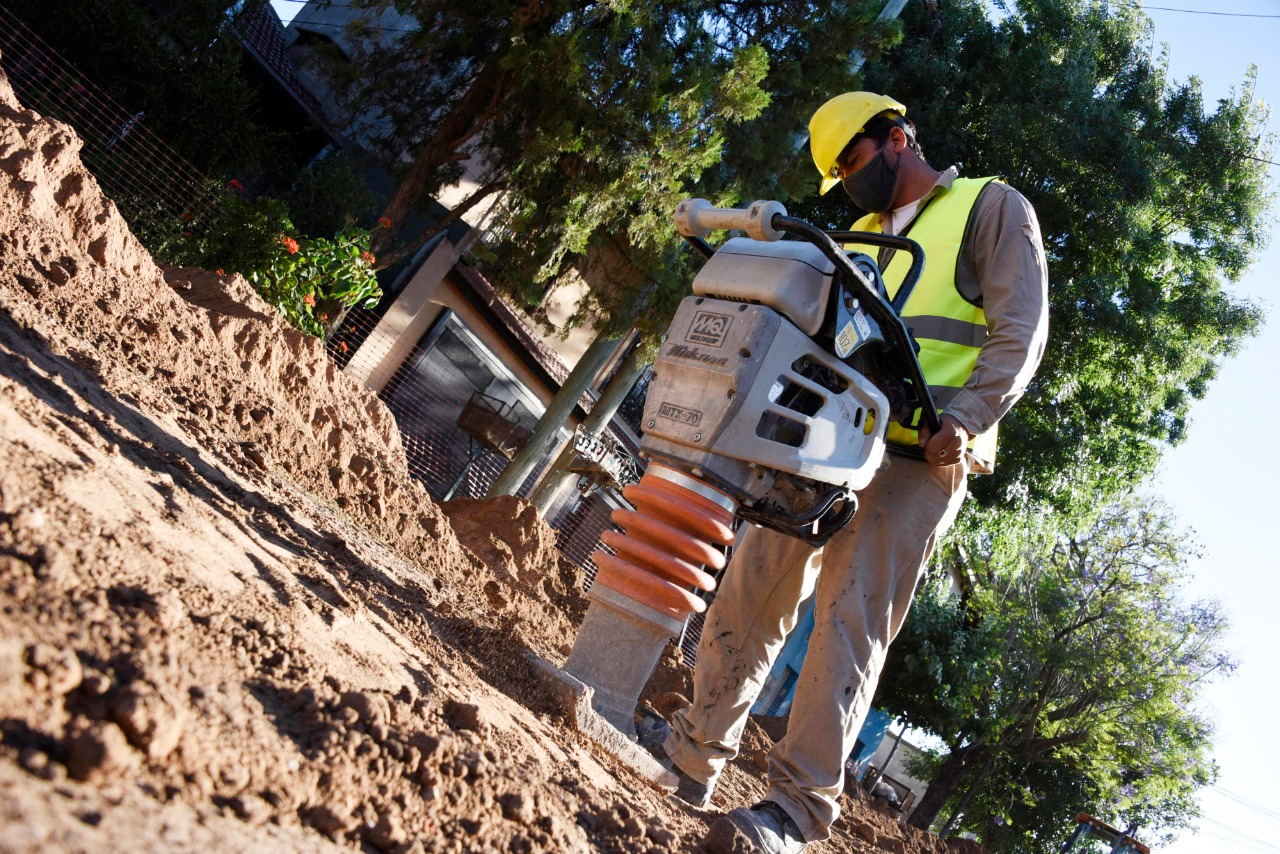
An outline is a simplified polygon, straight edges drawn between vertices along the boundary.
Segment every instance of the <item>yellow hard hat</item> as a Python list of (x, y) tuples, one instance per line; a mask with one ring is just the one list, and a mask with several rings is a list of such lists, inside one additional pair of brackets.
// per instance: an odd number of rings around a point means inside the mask
[(829, 100), (816, 110), (809, 123), (811, 154), (821, 176), (820, 194), (824, 194), (839, 183), (837, 158), (853, 137), (857, 135), (872, 118), (891, 110), (905, 116), (906, 107), (889, 97), (869, 92), (859, 91), (844, 93)]

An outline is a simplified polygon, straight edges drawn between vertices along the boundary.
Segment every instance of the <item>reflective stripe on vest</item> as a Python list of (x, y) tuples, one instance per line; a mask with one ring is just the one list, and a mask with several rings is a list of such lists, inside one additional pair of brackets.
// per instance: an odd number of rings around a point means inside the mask
[[(909, 236), (920, 244), (925, 254), (925, 268), (905, 306), (902, 319), (920, 346), (919, 362), (938, 410), (943, 411), (968, 381), (988, 332), (982, 308), (967, 301), (956, 287), (956, 270), (970, 217), (979, 194), (995, 178), (959, 179), (929, 200), (903, 236)], [(968, 447), (983, 469), (990, 470), (995, 460), (997, 430), (996, 426), (970, 439)], [(903, 252), (894, 252), (882, 273), (889, 295), (896, 294), (911, 262)], [(918, 447), (918, 431), (890, 422), (886, 438), (890, 443)], [(880, 232), (878, 217), (871, 213), (854, 224), (851, 230)], [(877, 257), (877, 247), (848, 243), (845, 248)]]

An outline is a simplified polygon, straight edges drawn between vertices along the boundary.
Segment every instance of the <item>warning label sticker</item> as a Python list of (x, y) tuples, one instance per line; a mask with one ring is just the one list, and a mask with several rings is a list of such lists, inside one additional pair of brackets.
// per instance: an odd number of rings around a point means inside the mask
[(871, 333), (871, 329), (869, 324), (863, 311), (859, 308), (854, 314), (853, 318), (859, 333), (859, 339), (863, 340), (869, 337)]

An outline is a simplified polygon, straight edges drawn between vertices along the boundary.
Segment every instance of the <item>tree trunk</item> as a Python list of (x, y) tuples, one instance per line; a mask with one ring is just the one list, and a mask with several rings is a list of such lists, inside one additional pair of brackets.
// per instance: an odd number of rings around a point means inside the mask
[(994, 763), (995, 755), (989, 757), (980, 770), (971, 781), (960, 801), (953, 810), (951, 816), (938, 835), (945, 838), (949, 837), (952, 831), (973, 797), (985, 780)]
[(618, 339), (601, 336), (596, 338), (580, 359), (540, 419), (528, 443), (519, 451), (486, 494), (487, 498), (517, 494), (520, 488), (542, 459), (557, 451), (561, 443), (560, 430), (568, 419), (573, 407), (591, 384), (612, 353)]
[(502, 71), (495, 62), (490, 62), (477, 75), (429, 140), (415, 152), (413, 162), (383, 211), (383, 215), (391, 220), (393, 227), (380, 233), (378, 251), (386, 250), (395, 233), (395, 226), (402, 224), (423, 193), (425, 188), (444, 164), (464, 157), (459, 151), (498, 112), (510, 81), (510, 73)]
[(386, 252), (378, 255), (377, 269), (381, 270), (395, 265), (413, 255), (435, 236), (449, 227), (480, 202), (503, 189), (501, 182), (492, 182), (475, 190), (463, 201), (415, 237)]
[(964, 779), (972, 763), (977, 757), (974, 752), (977, 748), (958, 748), (944, 761), (911, 815), (908, 824), (926, 831), (932, 825), (960, 782)]
[[(462, 151), (468, 142), (478, 137), (486, 126), (501, 112), (521, 74), (537, 74), (537, 69), (503, 69), (505, 53), (500, 50), (495, 54), (484, 51), (487, 61), (424, 145), (414, 152), (413, 163), (384, 210), (393, 223), (399, 226), (442, 166), (448, 162), (466, 158)], [(508, 38), (530, 39), (532, 30), (540, 37), (553, 25), (560, 13), (558, 4), (529, 0), (514, 10)], [(390, 249), (392, 230), (388, 228), (377, 248), (381, 251)]]
[[(625, 398), (649, 364), (640, 358), (641, 348), (636, 348), (617, 372), (582, 425), (583, 431), (594, 437), (603, 432)], [(563, 448), (529, 498), (544, 516), (567, 479), (573, 477), (568, 468), (576, 453), (571, 442)]]

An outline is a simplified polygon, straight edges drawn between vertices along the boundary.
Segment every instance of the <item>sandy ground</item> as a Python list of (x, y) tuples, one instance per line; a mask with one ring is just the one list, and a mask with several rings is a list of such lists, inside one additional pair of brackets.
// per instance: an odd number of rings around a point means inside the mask
[[(526, 651), (562, 662), (584, 608), (579, 571), (558, 559), (552, 532), (528, 505), (513, 499), (438, 506), (408, 474), (396, 422), (379, 400), (335, 370), (319, 343), (292, 330), (239, 278), (155, 266), (78, 160), (79, 142), (70, 129), (23, 109), (0, 79), (0, 851), (192, 850), (567, 851), (696, 851), (715, 812), (688, 809), (649, 787), (565, 724), (528, 669)], [(903, 827), (873, 805), (850, 798), (836, 837), (818, 851), (960, 851)], [(767, 735), (754, 725), (715, 799), (717, 811), (759, 797)], [(655, 705), (678, 703), (688, 675), (672, 657), (650, 690)]]

